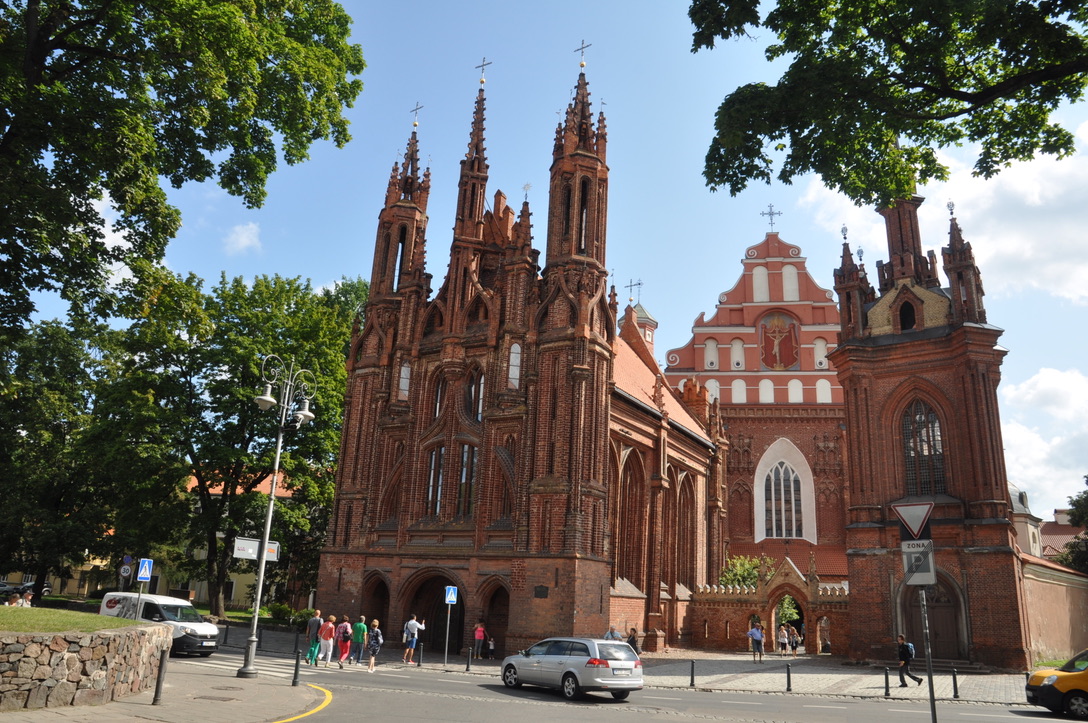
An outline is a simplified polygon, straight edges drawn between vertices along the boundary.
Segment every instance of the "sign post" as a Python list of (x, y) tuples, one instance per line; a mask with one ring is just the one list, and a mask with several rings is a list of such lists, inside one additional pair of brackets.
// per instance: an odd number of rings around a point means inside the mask
[[(933, 556), (933, 541), (928, 538), (927, 522), (934, 507), (934, 502), (904, 503), (891, 505), (892, 509), (915, 540), (902, 540), (901, 545), (904, 570), (904, 584), (918, 586), (918, 593), (922, 623), (932, 723), (937, 723), (929, 622), (925, 586), (936, 584), (936, 574)], [(920, 539), (924, 531), (927, 539)]]
[(445, 636), (445, 642), (444, 665), (448, 665), (448, 654), (451, 610), (453, 605), (457, 602), (457, 586), (447, 586), (445, 589), (445, 601), (447, 605), (447, 622)]

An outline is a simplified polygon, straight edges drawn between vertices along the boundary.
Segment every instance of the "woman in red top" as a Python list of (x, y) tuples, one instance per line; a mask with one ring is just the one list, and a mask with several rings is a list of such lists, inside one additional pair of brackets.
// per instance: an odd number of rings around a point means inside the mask
[(349, 616), (344, 615), (342, 621), (336, 628), (335, 639), (339, 649), (338, 663), (340, 668), (344, 668), (344, 660), (349, 657), (352, 639), (352, 629)]
[(477, 622), (474, 633), (475, 642), (474, 649), (474, 657), (481, 660), (484, 642), (488, 636), (483, 622)]
[(335, 637), (336, 619), (335, 615), (331, 615), (318, 630), (319, 651), (318, 654), (318, 661), (325, 658), (325, 667), (328, 667), (330, 662), (333, 648), (333, 638)]

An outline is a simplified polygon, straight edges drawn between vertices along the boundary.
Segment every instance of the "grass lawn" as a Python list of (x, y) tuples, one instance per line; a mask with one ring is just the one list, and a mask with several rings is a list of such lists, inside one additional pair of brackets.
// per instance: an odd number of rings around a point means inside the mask
[(77, 631), (82, 632), (92, 632), (104, 629), (112, 629), (143, 624), (139, 622), (95, 614), (68, 610), (44, 608), (27, 608), (0, 606), (0, 633), (41, 633)]

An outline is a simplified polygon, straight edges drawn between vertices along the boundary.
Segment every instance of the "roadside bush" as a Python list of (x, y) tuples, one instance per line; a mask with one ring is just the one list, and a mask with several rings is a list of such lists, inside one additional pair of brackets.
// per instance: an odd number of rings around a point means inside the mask
[(274, 623), (290, 624), (292, 622), (294, 613), (289, 605), (282, 603), (272, 603), (267, 606), (267, 613)]

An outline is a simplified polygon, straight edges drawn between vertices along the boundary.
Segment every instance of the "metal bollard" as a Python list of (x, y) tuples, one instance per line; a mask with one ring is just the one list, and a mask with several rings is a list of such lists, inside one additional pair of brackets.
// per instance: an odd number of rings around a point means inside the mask
[(159, 705), (161, 701), (161, 694), (164, 681), (167, 664), (169, 657), (170, 648), (168, 647), (161, 651), (160, 656), (159, 667), (156, 679), (156, 685), (152, 705)]
[(417, 649), (416, 666), (420, 668), (422, 664), (423, 652), (424, 645), (420, 639), (417, 643)]
[(230, 627), (229, 622), (224, 626), (224, 631), (223, 640), (221, 645), (226, 647), (229, 636)]
[(954, 667), (952, 670), (953, 694), (953, 698), (958, 699), (959, 697), (957, 671)]
[(293, 647), (294, 649), (299, 650), (300, 648), (299, 642), (300, 640), (300, 631), (296, 630)]
[(694, 688), (695, 684), (695, 661), (691, 659), (690, 664), (690, 681), (689, 686)]
[(885, 690), (884, 697), (890, 697), (890, 671), (888, 667), (884, 667), (885, 686)]
[(296, 648), (296, 659), (294, 669), (294, 673), (291, 685), (296, 688), (300, 683), (300, 670), (302, 651), (301, 649)]
[(786, 673), (787, 681), (786, 692), (792, 692), (791, 664), (787, 663), (786, 666)]
[(258, 633), (257, 637), (258, 639), (256, 649), (261, 650), (262, 649), (263, 635), (263, 628), (258, 627), (257, 632)]
[(467, 657), (466, 672), (471, 671), (472, 659), (473, 651), (471, 647), (469, 647)]

